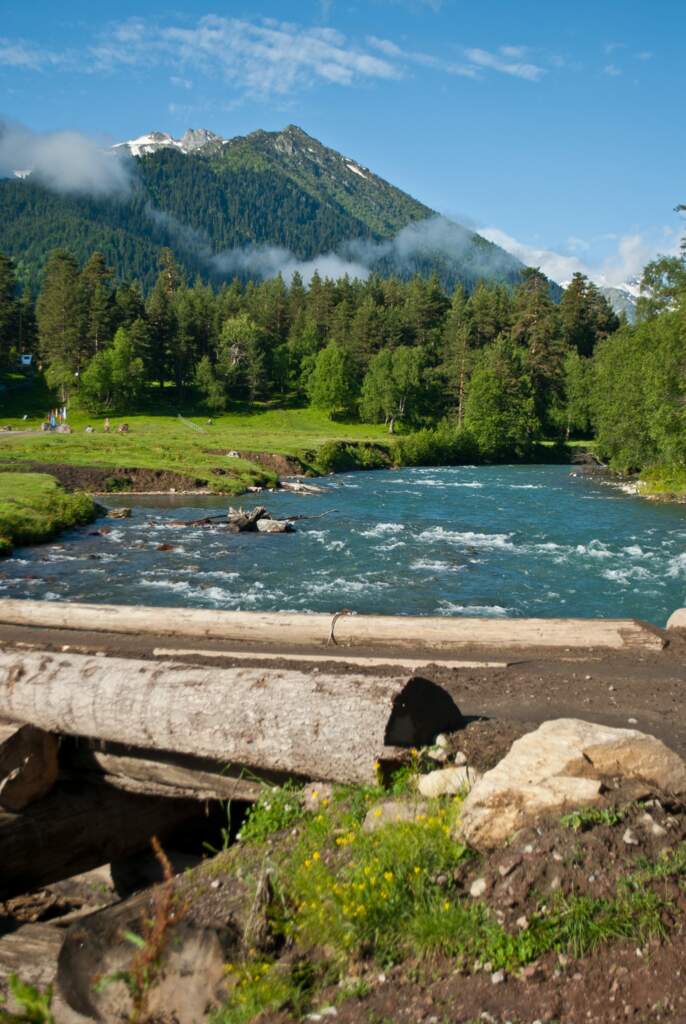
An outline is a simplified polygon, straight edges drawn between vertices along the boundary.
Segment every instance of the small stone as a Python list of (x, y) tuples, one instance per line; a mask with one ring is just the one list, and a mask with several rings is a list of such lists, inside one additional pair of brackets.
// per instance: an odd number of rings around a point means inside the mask
[(120, 508), (114, 508), (110, 509), (107, 513), (108, 518), (122, 519), (126, 518), (130, 518), (132, 514), (132, 509), (128, 507), (122, 507)]
[(515, 857), (506, 861), (499, 866), (498, 870), (501, 877), (504, 878), (511, 874), (522, 862), (522, 857)]
[(438, 769), (421, 776), (418, 781), (418, 789), (421, 795), (430, 799), (445, 795), (455, 795), (469, 789), (480, 777), (478, 773), (466, 766)]
[(428, 807), (427, 803), (423, 801), (414, 802), (399, 800), (387, 800), (371, 807), (367, 813), (362, 828), (364, 833), (371, 833), (389, 823), (414, 821), (419, 818), (427, 815)]
[(494, 972), (491, 976), (491, 983), (495, 985), (498, 984), (503, 983), (505, 979), (505, 972), (502, 970)]
[(467, 764), (467, 758), (465, 753), (461, 751), (457, 751), (453, 757), (453, 763), (457, 766), (463, 766)]
[(527, 930), (529, 926), (528, 918), (524, 914), (516, 920), (517, 927), (521, 930)]
[(646, 812), (639, 821), (639, 824), (650, 832), (654, 837), (661, 837), (667, 834), (667, 830), (653, 819), (651, 815)]
[(639, 841), (635, 833), (631, 828), (627, 828), (623, 834), (622, 838), (623, 842), (627, 845), (635, 846), (639, 845)]
[(436, 736), (434, 743), (435, 746), (445, 749), (449, 749), (450, 743), (446, 735), (444, 734), (440, 734)]
[(617, 688), (613, 685), (610, 685), (608, 689), (609, 689), (610, 692), (614, 692), (616, 689)]
[(559, 876), (555, 876), (552, 880), (550, 884), (550, 891), (555, 891), (560, 888), (561, 882)]
[(211, 882), (211, 888), (215, 890), (219, 889), (221, 886), (221, 880), (217, 879), (216, 879)]
[(628, 723), (634, 725), (635, 723), (636, 725), (638, 721), (636, 718), (632, 717), (628, 718)]
[(553, 851), (552, 856), (553, 860), (559, 863), (563, 861), (563, 856), (557, 851)]
[(470, 896), (474, 898), (479, 898), (486, 892), (488, 885), (487, 880), (482, 877), (473, 881), (469, 890)]
[(328, 806), (333, 796), (333, 787), (331, 784), (322, 782), (315, 782), (307, 785), (303, 788), (302, 794), (303, 804), (306, 810), (313, 812), (320, 810), (324, 806)]

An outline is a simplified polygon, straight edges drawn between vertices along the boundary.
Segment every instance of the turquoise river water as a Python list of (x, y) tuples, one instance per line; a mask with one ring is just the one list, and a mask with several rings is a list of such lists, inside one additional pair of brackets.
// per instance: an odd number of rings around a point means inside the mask
[[(256, 610), (337, 611), (344, 607), (369, 613), (517, 616), (641, 617), (662, 626), (672, 610), (686, 603), (686, 506), (651, 503), (598, 481), (571, 475), (569, 466), (501, 466), (417, 469), (344, 474), (318, 480), (328, 491), (316, 496), (275, 493), (240, 499), (244, 507), (263, 502), (275, 515), (331, 513), (321, 518), (298, 521), (294, 535), (232, 535), (219, 528), (175, 527), (170, 522), (223, 511), (229, 500), (215, 497), (150, 497), (135, 503), (132, 519), (101, 521), (112, 529), (105, 535), (93, 535), (94, 526), (71, 531), (52, 545), (19, 549), (0, 563), (0, 597)], [(107, 499), (113, 504), (132, 504), (132, 498)], [(157, 550), (162, 543), (174, 546), (172, 551)]]

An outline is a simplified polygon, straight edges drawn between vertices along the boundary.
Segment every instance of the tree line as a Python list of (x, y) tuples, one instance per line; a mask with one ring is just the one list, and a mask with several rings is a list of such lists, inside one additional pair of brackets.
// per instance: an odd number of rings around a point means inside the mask
[(146, 295), (138, 281), (117, 281), (101, 253), (95, 252), (82, 267), (67, 250), (51, 253), (36, 302), (18, 284), (12, 260), (0, 255), (0, 358), (10, 362), (18, 350), (36, 349), (49, 384), (95, 413), (135, 411), (147, 394), (166, 395), (216, 416), (238, 402), (297, 400), (324, 410), (332, 417), (387, 424), (389, 431), (409, 432), (443, 423), (469, 437), (485, 457), (525, 456), (538, 439), (596, 435), (600, 449), (619, 469), (635, 469), (653, 462), (686, 460), (684, 345), (686, 270), (683, 259), (659, 260), (646, 267), (646, 292), (635, 328), (620, 320), (597, 288), (581, 274), (575, 275), (558, 305), (551, 298), (548, 280), (536, 269), (525, 269), (518, 287), (480, 281), (469, 295), (460, 285), (448, 296), (436, 277), (347, 279), (329, 280), (315, 274), (307, 287), (299, 276), (244, 283), (236, 279), (215, 288), (199, 280), (188, 283), (171, 250), (163, 250), (156, 282)]

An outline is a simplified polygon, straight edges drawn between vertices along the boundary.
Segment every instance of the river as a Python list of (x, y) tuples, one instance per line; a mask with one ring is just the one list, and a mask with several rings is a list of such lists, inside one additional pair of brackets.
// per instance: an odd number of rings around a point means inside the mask
[(219, 529), (172, 527), (171, 520), (198, 518), (209, 507), (221, 512), (230, 502), (216, 497), (110, 498), (109, 504), (134, 504), (132, 519), (100, 521), (112, 530), (94, 537), (94, 527), (73, 530), (51, 545), (20, 549), (0, 563), (0, 597), (252, 610), (335, 611), (345, 607), (359, 612), (427, 615), (641, 617), (662, 626), (673, 609), (686, 604), (686, 507), (651, 503), (595, 480), (572, 476), (568, 466), (502, 466), (417, 469), (345, 474), (321, 479), (328, 492), (317, 497), (280, 493), (243, 497), (242, 504), (264, 503), (275, 515), (313, 514), (335, 509), (325, 517), (298, 522), (294, 535), (231, 535)]

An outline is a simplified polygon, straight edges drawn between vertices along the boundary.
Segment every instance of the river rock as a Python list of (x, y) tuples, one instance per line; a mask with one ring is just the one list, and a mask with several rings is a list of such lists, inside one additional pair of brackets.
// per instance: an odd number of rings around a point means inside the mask
[(120, 508), (114, 508), (110, 509), (107, 513), (107, 517), (110, 518), (121, 519), (130, 518), (132, 514), (132, 509), (128, 507), (122, 507)]
[(641, 781), (654, 788), (678, 795), (686, 792), (686, 763), (657, 738), (636, 730), (608, 727), (574, 719), (560, 719), (543, 723), (539, 728), (515, 741), (507, 755), (472, 788), (463, 805), (460, 834), (473, 846), (486, 849), (496, 847), (519, 829), (531, 824), (544, 813), (556, 813), (600, 802), (603, 778), (608, 776)]
[(275, 520), (263, 518), (263, 519), (258, 520), (256, 524), (258, 532), (271, 533), (280, 533), (293, 532), (294, 529), (291, 523), (287, 521)]
[(419, 777), (418, 782), (418, 789), (420, 794), (429, 799), (447, 795), (455, 795), (471, 788), (481, 776), (473, 769), (466, 765), (445, 768), (432, 771)]

